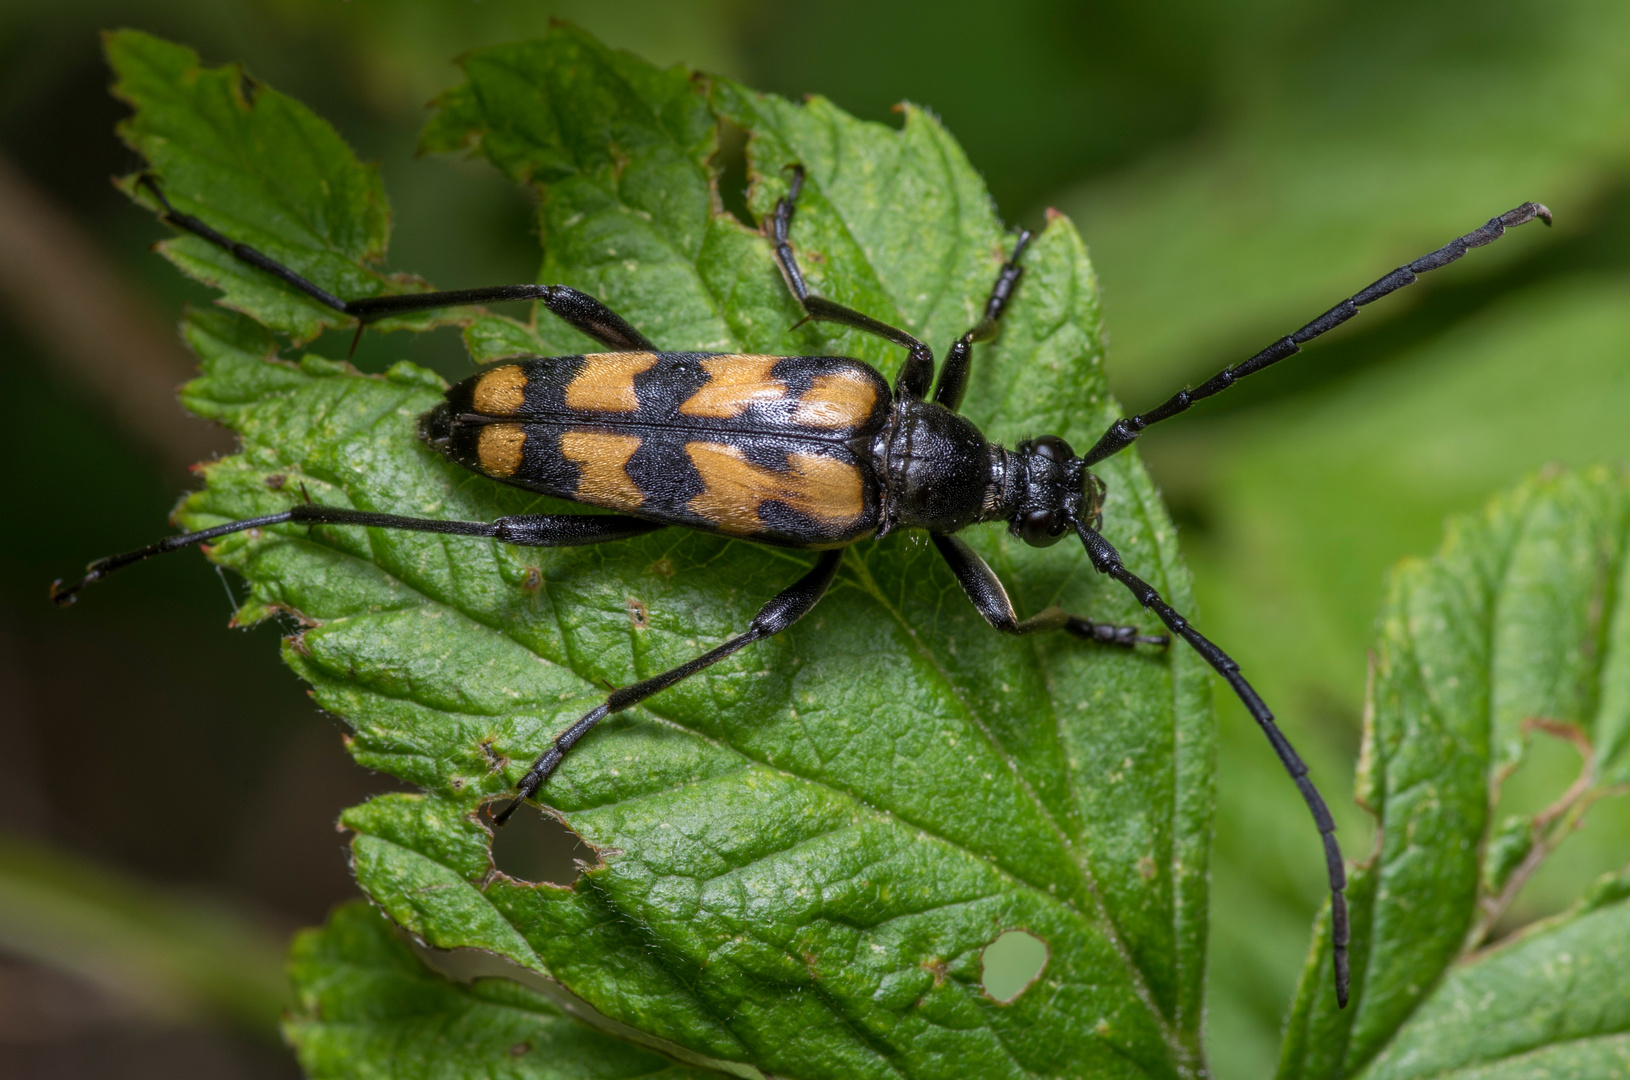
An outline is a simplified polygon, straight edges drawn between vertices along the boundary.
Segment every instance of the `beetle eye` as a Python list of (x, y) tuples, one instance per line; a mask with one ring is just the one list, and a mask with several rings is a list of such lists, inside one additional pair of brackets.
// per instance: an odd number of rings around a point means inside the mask
[(1020, 525), (1020, 537), (1026, 544), (1037, 547), (1046, 547), (1056, 543), (1065, 533), (1065, 525), (1060, 514), (1054, 510), (1032, 511), (1024, 517)]
[(1047, 435), (1036, 438), (1031, 445), (1031, 454), (1061, 463), (1070, 461), (1074, 456), (1073, 450), (1065, 440), (1056, 436)]

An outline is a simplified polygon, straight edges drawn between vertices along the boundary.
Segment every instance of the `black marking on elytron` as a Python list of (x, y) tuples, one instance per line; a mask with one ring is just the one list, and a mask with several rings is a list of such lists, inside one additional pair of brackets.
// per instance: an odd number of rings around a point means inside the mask
[[(762, 394), (764, 380), (741, 379), (739, 411), (728, 394), (694, 400), (710, 379), (708, 361), (725, 354), (663, 353), (600, 301), (562, 285), (522, 285), (344, 301), (194, 217), (176, 212), (148, 177), (166, 219), (332, 308), (366, 322), (390, 314), (475, 303), (533, 299), (613, 353), (528, 360), (491, 370), (449, 389), (445, 402), (420, 419), (423, 438), (458, 462), (532, 490), (584, 501), (585, 478), (597, 472), (595, 501), (623, 515), (520, 515), (488, 523), (417, 518), (311, 505), (179, 536), (92, 564), (77, 586), (52, 585), (52, 599), (66, 605), (86, 585), (125, 565), (239, 531), (288, 523), (351, 525), (480, 537), (537, 547), (586, 545), (631, 538), (668, 523), (729, 531), (761, 542), (830, 549), (896, 527), (925, 527), (976, 609), (997, 630), (1014, 636), (1057, 629), (1109, 645), (1169, 641), (1052, 609), (1021, 620), (990, 567), (951, 534), (974, 522), (1005, 520), (1011, 533), (1034, 546), (1048, 546), (1074, 531), (1096, 570), (1115, 580), (1225, 679), (1260, 727), (1304, 799), (1321, 836), (1331, 896), (1332, 958), (1337, 1002), (1346, 1007), (1350, 979), (1344, 864), (1331, 816), (1297, 753), (1236, 663), (1131, 571), (1097, 528), (1105, 486), (1089, 467), (1131, 444), (1144, 429), (1284, 358), (1389, 293), (1536, 218), (1552, 220), (1545, 206), (1528, 202), (1387, 275), (1255, 355), (1145, 413), (1115, 421), (1083, 458), (1056, 436), (1041, 436), (1008, 450), (992, 446), (957, 410), (966, 388), (971, 346), (993, 336), (1022, 273), (1018, 260), (1030, 235), (1023, 232), (992, 286), (981, 321), (953, 344), (935, 387), (933, 350), (907, 332), (810, 293), (794, 257), (789, 231), (804, 170), (793, 165), (793, 182), (764, 226), (785, 281), (809, 319), (834, 322), (890, 341), (908, 350), (892, 393), (865, 363), (841, 357), (782, 357), (767, 369), (790, 392)], [(559, 735), (519, 781), (515, 798), (495, 817), (499, 825), (542, 787), (575, 744), (606, 716), (624, 710), (753, 643), (783, 630), (811, 611), (834, 579), (842, 551), (828, 550), (801, 579), (765, 604), (746, 631), (686, 663), (614, 692)], [(876, 406), (840, 430), (790, 404), (833, 373), (851, 376), (875, 390)], [(845, 483), (787, 490), (784, 501), (763, 496), (791, 476), (837, 478)], [(501, 434), (482, 455), (481, 431)], [(745, 497), (717, 497), (730, 484)], [(495, 370), (502, 378), (479, 391)]]

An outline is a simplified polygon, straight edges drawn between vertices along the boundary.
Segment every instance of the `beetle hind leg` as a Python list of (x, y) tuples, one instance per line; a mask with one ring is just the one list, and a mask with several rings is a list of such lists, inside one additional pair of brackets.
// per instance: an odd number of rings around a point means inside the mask
[(749, 629), (690, 661), (626, 687), (613, 690), (602, 703), (579, 718), (538, 757), (517, 786), (516, 795), (492, 819), (502, 826), (524, 801), (535, 796), (577, 742), (607, 716), (626, 709), (728, 657), (748, 645), (785, 630), (811, 611), (829, 588), (841, 560), (842, 548), (823, 552), (812, 569), (762, 607), (751, 623)]
[(491, 538), (520, 546), (549, 547), (580, 546), (634, 537), (662, 527), (661, 523), (619, 515), (528, 515), (504, 517), (488, 522), (420, 518), (300, 503), (286, 511), (228, 523), (199, 531), (169, 536), (149, 546), (92, 562), (80, 582), (65, 587), (60, 578), (51, 585), (50, 597), (59, 607), (73, 604), (82, 588), (126, 566), (158, 555), (202, 544), (229, 534), (282, 524), (349, 525)]

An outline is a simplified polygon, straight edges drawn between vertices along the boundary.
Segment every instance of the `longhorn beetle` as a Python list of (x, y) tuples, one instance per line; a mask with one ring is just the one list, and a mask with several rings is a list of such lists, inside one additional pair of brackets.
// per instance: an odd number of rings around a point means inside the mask
[(1382, 278), (1251, 357), (1144, 413), (1116, 420), (1083, 457), (1058, 436), (1042, 435), (1008, 449), (991, 443), (957, 411), (967, 386), (973, 344), (991, 339), (1022, 275), (1020, 261), (1031, 234), (1021, 231), (991, 290), (981, 320), (952, 344), (937, 377), (932, 349), (905, 331), (809, 292), (788, 235), (805, 173), (794, 165), (792, 181), (765, 224), (780, 272), (810, 320), (829, 321), (880, 337), (908, 351), (892, 390), (873, 367), (848, 357), (663, 352), (595, 298), (563, 285), (529, 284), (343, 300), (267, 256), (174, 209), (151, 177), (142, 178), (171, 226), (197, 235), (335, 310), (366, 324), (389, 315), (443, 307), (534, 300), (609, 350), (585, 355), (529, 358), (492, 367), (447, 389), (444, 401), (420, 418), (421, 438), (473, 472), (535, 492), (615, 511), (614, 515), (524, 515), (483, 522), (435, 520), (311, 505), (167, 538), (146, 548), (93, 562), (79, 584), (50, 590), (57, 604), (70, 604), (82, 587), (130, 563), (241, 531), (286, 523), (353, 525), (492, 538), (511, 544), (548, 548), (628, 539), (672, 524), (821, 554), (811, 570), (763, 606), (746, 631), (680, 666), (610, 693), (539, 755), (495, 820), (500, 824), (541, 788), (575, 744), (604, 719), (795, 623), (813, 609), (834, 579), (845, 545), (903, 528), (924, 528), (974, 605), (994, 629), (1015, 636), (1060, 629), (1090, 641), (1126, 647), (1168, 644), (1170, 638), (1069, 614), (1056, 606), (1020, 620), (996, 574), (955, 532), (975, 523), (1006, 520), (1010, 534), (1041, 548), (1076, 533), (1096, 570), (1118, 581), (1226, 680), (1264, 732), (1312, 812), (1324, 846), (1331, 895), (1334, 982), (1339, 1004), (1346, 1006), (1349, 981), (1345, 871), (1333, 821), (1305, 766), (1237, 665), (1128, 568), (1098, 530), (1107, 487), (1090, 467), (1131, 445), (1143, 430), (1285, 358), (1383, 296), (1536, 218), (1552, 222), (1543, 204), (1523, 204)]

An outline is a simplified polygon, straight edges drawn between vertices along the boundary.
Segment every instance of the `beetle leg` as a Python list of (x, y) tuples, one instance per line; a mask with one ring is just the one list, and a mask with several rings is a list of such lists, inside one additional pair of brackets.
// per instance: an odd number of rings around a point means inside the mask
[(790, 290), (806, 312), (807, 319), (837, 323), (882, 338), (907, 349), (908, 355), (896, 379), (896, 395), (920, 400), (927, 395), (933, 379), (935, 362), (932, 349), (907, 332), (833, 301), (811, 294), (796, 261), (790, 242), (790, 227), (797, 199), (804, 182), (804, 168), (800, 165), (793, 165), (794, 176), (787, 195), (779, 199), (768, 223), (775, 259)]
[(331, 309), (359, 319), (358, 329), (382, 317), (432, 309), (514, 301), (540, 301), (556, 316), (610, 349), (625, 351), (655, 351), (655, 346), (613, 311), (593, 297), (564, 285), (526, 284), (372, 297), (354, 300), (341, 299), (253, 247), (232, 240), (196, 217), (176, 211), (153, 179), (144, 175), (139, 182), (152, 192), (162, 206), (161, 219), (172, 226), (201, 237), (239, 259), (274, 276)]
[(554, 744), (539, 756), (517, 786), (517, 795), (493, 817), (502, 826), (524, 801), (534, 796), (577, 742), (606, 716), (626, 709), (729, 656), (752, 643), (785, 630), (813, 609), (831, 584), (842, 557), (842, 548), (823, 552), (811, 570), (763, 606), (745, 632), (686, 663), (626, 687), (613, 691), (602, 704), (587, 712), (555, 740)]
[(547, 547), (581, 546), (634, 537), (664, 526), (659, 523), (620, 515), (532, 515), (501, 517), (492, 522), (479, 522), (418, 518), (301, 503), (284, 512), (232, 522), (204, 530), (167, 537), (147, 547), (91, 563), (82, 581), (63, 589), (60, 578), (52, 584), (50, 596), (60, 607), (73, 603), (79, 590), (116, 570), (150, 557), (196, 545), (233, 533), (288, 523), (350, 525), (492, 538), (522, 546)]
[(1122, 583), (1145, 608), (1155, 613), (1172, 633), (1182, 637), (1230, 686), (1262, 730), (1301, 793), (1315, 821), (1324, 848), (1331, 901), (1334, 980), (1338, 1006), (1347, 1006), (1350, 976), (1348, 951), (1350, 932), (1345, 896), (1346, 879), (1343, 857), (1335, 834), (1335, 823), (1306, 766), (1275, 721), (1273, 713), (1241, 673), (1237, 663), (1198, 631), (1162, 598), (1153, 587), (1126, 569), (1117, 550), (1092, 528), (1079, 521), (1073, 523), (1096, 570)]
[(972, 344), (992, 339), (1023, 271), (1018, 261), (1033, 235), (1027, 230), (1021, 230), (1011, 255), (1001, 268), (989, 294), (981, 321), (953, 344), (942, 366), (934, 398), (935, 402), (953, 411), (958, 409), (965, 392), (970, 370)]
[(1302, 346), (1358, 314), (1360, 308), (1416, 281), (1418, 276), (1459, 259), (1469, 250), (1495, 241), (1509, 229), (1537, 219), (1551, 225), (1551, 211), (1540, 203), (1528, 202), (1486, 222), (1483, 226), (1395, 270), (1340, 303), (1290, 335), (1280, 339), (1243, 362), (1225, 369), (1197, 387), (1182, 390), (1151, 411), (1115, 420), (1086, 455), (1083, 462), (1089, 467), (1129, 446), (1148, 426), (1182, 413), (1198, 401), (1224, 391), (1235, 382), (1299, 352)]
[(1135, 627), (1095, 622), (1070, 614), (1055, 605), (1023, 621), (1018, 618), (1006, 591), (996, 574), (968, 545), (955, 536), (944, 534), (932, 534), (931, 539), (949, 565), (969, 599), (992, 627), (1004, 633), (1019, 635), (1055, 630), (1065, 630), (1075, 636), (1098, 642), (1129, 647), (1139, 644), (1164, 645), (1169, 643), (1168, 636), (1143, 634)]

